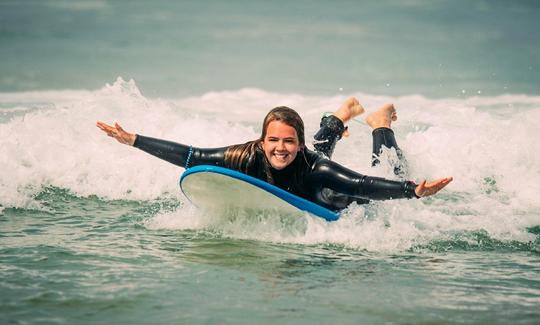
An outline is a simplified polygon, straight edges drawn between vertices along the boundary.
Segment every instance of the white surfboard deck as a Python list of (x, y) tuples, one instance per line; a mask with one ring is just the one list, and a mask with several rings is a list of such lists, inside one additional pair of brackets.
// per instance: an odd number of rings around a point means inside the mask
[(271, 184), (239, 172), (225, 168), (215, 166), (201, 165), (186, 170), (181, 177), (180, 182), (181, 189), (186, 196), (195, 206), (208, 211), (223, 212), (232, 210), (255, 211), (262, 213), (274, 213), (280, 215), (301, 215), (307, 213), (324, 219), (328, 221), (334, 221), (339, 218), (339, 214), (281, 189)]

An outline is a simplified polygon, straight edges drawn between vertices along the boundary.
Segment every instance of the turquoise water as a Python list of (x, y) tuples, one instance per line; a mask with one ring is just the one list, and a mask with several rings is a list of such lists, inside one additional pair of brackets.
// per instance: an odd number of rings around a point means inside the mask
[[(175, 206), (176, 202), (153, 202), (102, 201), (96, 198), (77, 198), (61, 190), (48, 188), (37, 197), (50, 208), (51, 212), (10, 209), (2, 215), (2, 303), (1, 312), (3, 321), (59, 323), (129, 322), (146, 323), (150, 321), (190, 323), (265, 324), (285, 323), (304, 324), (337, 322), (341, 324), (374, 323), (536, 323), (539, 315), (538, 241), (527, 243), (496, 241), (480, 231), (460, 235), (461, 240), (434, 242), (391, 254), (381, 254), (330, 243), (304, 245), (229, 238), (214, 231), (172, 230), (148, 230), (143, 221), (164, 208)], [(538, 227), (530, 231), (540, 235)]]
[[(434, 242), (391, 254), (384, 254), (327, 243), (304, 245), (228, 238), (216, 231), (170, 230), (153, 230), (146, 227), (143, 221), (161, 210), (177, 206), (176, 202), (144, 202), (106, 201), (95, 198), (78, 198), (60, 189), (48, 188), (36, 197), (48, 206), (49, 212), (8, 209), (1, 218), (2, 232), (2, 317), (4, 321), (61, 323), (82, 322), (124, 322), (145, 323), (150, 321), (192, 323), (297, 323), (302, 324), (338, 322), (343, 324), (364, 323), (536, 323), (539, 315), (538, 240), (528, 243), (496, 241), (481, 231), (461, 234), (453, 240)], [(538, 228), (529, 230), (539, 236)]]
[[(370, 3), (313, 1), (259, 3), (238, 1), (214, 2), (4, 1), (0, 3), (0, 305), (0, 323), (68, 323), (307, 324), (456, 324), (536, 324), (540, 318), (540, 174), (539, 85), (538, 5), (534, 2), (464, 1), (422, 1)], [(257, 138), (262, 118), (270, 108), (284, 104), (295, 108), (304, 117), (308, 139), (316, 132), (321, 113), (335, 109), (349, 95), (357, 96), (369, 112), (387, 101), (396, 104), (399, 118), (393, 129), (410, 165), (411, 180), (452, 175), (456, 180), (437, 196), (428, 199), (391, 201), (350, 207), (336, 223), (306, 215), (292, 223), (282, 216), (229, 214), (208, 215), (191, 206), (179, 191), (177, 182), (182, 169), (110, 140), (94, 126), (95, 121), (120, 122), (128, 131), (205, 147), (217, 147)], [(345, 166), (372, 175), (392, 177), (390, 166), (370, 167), (371, 140), (369, 128), (361, 122), (350, 124), (351, 137), (341, 140), (333, 157)]]

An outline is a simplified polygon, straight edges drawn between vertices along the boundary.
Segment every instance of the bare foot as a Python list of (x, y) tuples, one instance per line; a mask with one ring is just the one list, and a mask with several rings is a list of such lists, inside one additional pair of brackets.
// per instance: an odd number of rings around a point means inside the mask
[(397, 120), (397, 116), (396, 111), (393, 104), (385, 104), (378, 110), (368, 115), (365, 120), (368, 125), (374, 129), (382, 127), (391, 128), (391, 122)]
[(339, 118), (343, 123), (347, 123), (351, 119), (363, 113), (364, 113), (364, 109), (357, 99), (354, 97), (349, 97), (333, 115)]

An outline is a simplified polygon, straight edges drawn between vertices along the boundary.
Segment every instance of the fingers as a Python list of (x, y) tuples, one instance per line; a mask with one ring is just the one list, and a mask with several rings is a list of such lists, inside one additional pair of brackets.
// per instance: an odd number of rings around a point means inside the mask
[(453, 179), (452, 177), (449, 177), (445, 178), (435, 181), (434, 187), (437, 188), (437, 191), (443, 188), (449, 184)]
[(111, 126), (109, 126), (106, 124), (102, 122), (98, 121), (96, 124), (97, 127), (104, 131), (105, 131)]
[(444, 183), (444, 180), (437, 180), (426, 185), (426, 195), (432, 195), (436, 193), (446, 186), (449, 183)]
[(114, 129), (109, 126), (105, 124), (97, 124), (97, 127), (101, 129), (103, 131), (109, 136), (111, 136), (113, 135), (113, 131)]
[(126, 131), (115, 121), (114, 126), (109, 125), (100, 121), (96, 121), (96, 126), (103, 131), (109, 136), (115, 138), (118, 142), (132, 146), (134, 145), (136, 138), (136, 134), (132, 134)]
[(127, 132), (116, 122), (115, 123), (115, 128), (119, 131), (125, 133)]
[(124, 138), (127, 134), (127, 132), (123, 130), (121, 126), (116, 122), (115, 123), (115, 128), (116, 134), (120, 137)]
[(109, 133), (116, 129), (115, 128), (105, 123), (101, 122), (98, 121), (96, 124), (97, 127), (104, 131), (108, 133)]
[(121, 137), (121, 133), (123, 132), (122, 128), (118, 129), (118, 122), (117, 124), (116, 122), (114, 127), (102, 122), (98, 121), (96, 124), (96, 126), (106, 133), (108, 136), (113, 137), (119, 141), (119, 142), (123, 143), (125, 142)]

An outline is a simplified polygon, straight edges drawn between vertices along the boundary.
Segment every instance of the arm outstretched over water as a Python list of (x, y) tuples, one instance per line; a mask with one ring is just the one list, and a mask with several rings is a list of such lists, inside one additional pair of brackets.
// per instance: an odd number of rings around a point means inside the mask
[(118, 142), (135, 147), (152, 155), (167, 161), (175, 165), (186, 168), (196, 165), (210, 165), (223, 166), (225, 148), (216, 148), (202, 149), (174, 142), (148, 137), (127, 132), (116, 122), (114, 127), (102, 122), (97, 122), (97, 127), (104, 131), (109, 136), (115, 138)]
[[(117, 123), (113, 126), (107, 124), (102, 122), (97, 122), (97, 127), (104, 131), (107, 135), (114, 138), (120, 143), (136, 147), (144, 151), (157, 157), (184, 168), (189, 167), (194, 165), (205, 164), (224, 166), (224, 153), (226, 148), (204, 149), (197, 148), (173, 142), (143, 136), (127, 132)], [(432, 195), (438, 192), (452, 181), (452, 177), (435, 180), (430, 182), (424, 181), (414, 188), (414, 195), (417, 197), (424, 197)], [(379, 185), (374, 188), (369, 187), (369, 179), (380, 179), (361, 175), (363, 180), (367, 180), (364, 188), (361, 192), (362, 196), (373, 199), (387, 199), (391, 198), (384, 195), (385, 189), (378, 190)], [(343, 182), (344, 192), (349, 192), (355, 184), (360, 185), (357, 181)], [(332, 162), (331, 165), (339, 165)], [(380, 180), (377, 184), (381, 184)]]

